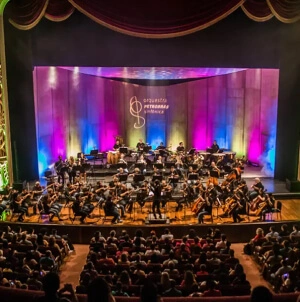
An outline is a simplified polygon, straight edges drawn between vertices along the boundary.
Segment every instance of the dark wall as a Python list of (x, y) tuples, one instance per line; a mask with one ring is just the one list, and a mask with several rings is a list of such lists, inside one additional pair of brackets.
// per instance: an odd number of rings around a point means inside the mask
[[(31, 141), (35, 136), (34, 115), (33, 101), (31, 65), (113, 66), (189, 66), (212, 67), (247, 67), (280, 68), (280, 80), (276, 167), (275, 177), (281, 179), (288, 177), (292, 179), (296, 178), (297, 155), (300, 126), (298, 115), (300, 104), (296, 104), (298, 92), (297, 85), (300, 81), (298, 67), (300, 60), (297, 55), (300, 51), (300, 44), (297, 38), (300, 27), (300, 23), (289, 25), (280, 23), (274, 18), (267, 22), (262, 23), (251, 21), (239, 10), (226, 19), (209, 28), (188, 36), (170, 39), (145, 39), (128, 36), (112, 31), (97, 24), (78, 12), (74, 13), (72, 17), (63, 22), (57, 23), (43, 19), (34, 29), (27, 32), (13, 30), (9, 24), (5, 27), (8, 58), (8, 76), (9, 94), (12, 122), (20, 116), (15, 111), (17, 105), (29, 110), (25, 120), (26, 129), (18, 132), (12, 126), (12, 140), (23, 147), (24, 142), (24, 130)], [(26, 158), (34, 154), (30, 162), (36, 159), (36, 146), (32, 141), (29, 146), (25, 148)], [(25, 171), (31, 175), (37, 175), (37, 169), (31, 164), (31, 171)], [(17, 92), (19, 85), (24, 86), (26, 93)], [(23, 166), (19, 165), (21, 171), (23, 176)], [(17, 46), (17, 51), (12, 50)]]
[(14, 181), (37, 179), (38, 171), (37, 150), (34, 107), (33, 81), (32, 72), (31, 37), (31, 32), (21, 32), (6, 23), (5, 26), (7, 70), (8, 91), (9, 105), (11, 136), (11, 140), (13, 163)]

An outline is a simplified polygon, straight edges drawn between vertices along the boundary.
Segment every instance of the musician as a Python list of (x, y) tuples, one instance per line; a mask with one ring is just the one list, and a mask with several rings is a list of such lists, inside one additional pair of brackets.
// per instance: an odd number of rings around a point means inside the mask
[(271, 192), (267, 194), (265, 194), (265, 199), (264, 201), (265, 203), (262, 210), (261, 211), (260, 219), (261, 221), (265, 221), (265, 217), (267, 213), (272, 213), (273, 208), (274, 210), (275, 203), (275, 199)]
[(166, 182), (166, 180), (162, 180), (161, 183), (161, 187), (162, 203), (162, 208), (164, 208), (167, 202), (170, 198), (172, 194), (173, 188), (171, 185)]
[(76, 192), (77, 190), (76, 186), (72, 185), (70, 182), (66, 185), (68, 186), (64, 189), (64, 195), (66, 199), (66, 203), (65, 205), (66, 207), (69, 203), (69, 202), (73, 201), (73, 202), (75, 201), (75, 197), (73, 196)]
[(59, 198), (58, 194), (53, 191), (52, 189), (48, 189), (48, 193), (45, 195), (44, 196), (42, 202), (43, 212), (46, 214), (52, 214), (51, 218), (50, 216), (49, 218), (49, 222), (53, 222), (52, 221), (55, 216), (60, 220), (58, 221), (62, 221), (62, 219), (60, 217), (60, 213), (62, 206), (57, 202)]
[(136, 163), (141, 165), (141, 167), (140, 167), (143, 174), (147, 173), (146, 172), (147, 162), (145, 159), (143, 154), (141, 154), (139, 158), (136, 162)]
[(189, 177), (191, 174), (195, 174), (197, 173), (193, 170), (193, 166), (191, 164), (188, 168), (187, 173), (187, 179), (189, 179)]
[(109, 188), (105, 185), (100, 182), (102, 181), (97, 181), (97, 182), (93, 189), (93, 193), (96, 195), (94, 197), (98, 203), (97, 206), (102, 207), (104, 202), (105, 202), (105, 193), (108, 189)]
[(177, 185), (178, 179), (179, 181), (179, 176), (177, 171), (176, 170), (174, 166), (171, 166), (170, 170), (170, 174), (168, 178), (169, 182), (174, 189)]
[(185, 182), (184, 182), (180, 191), (181, 194), (182, 192), (183, 197), (177, 201), (177, 206), (175, 210), (175, 212), (177, 212), (183, 208), (183, 204), (187, 204), (186, 205), (192, 202), (194, 198), (194, 192), (192, 187), (187, 184), (189, 183)]
[(216, 192), (215, 192), (213, 184), (210, 184), (206, 191), (204, 192), (203, 193), (203, 197), (201, 194), (199, 195), (200, 201), (201, 202), (198, 207), (198, 211), (197, 210), (196, 214), (198, 213), (198, 220), (199, 224), (205, 223), (204, 222), (204, 215), (212, 215), (212, 205), (216, 196)]
[(92, 202), (93, 194), (89, 189), (90, 188), (86, 187), (84, 188), (83, 189), (83, 193), (81, 197), (81, 198), (83, 201), (83, 205), (82, 210), (85, 215), (86, 213), (86, 216), (85, 217), (90, 215), (93, 211), (95, 207)]
[(218, 153), (220, 149), (219, 146), (220, 145), (218, 145), (216, 140), (214, 140), (212, 146), (211, 145), (212, 153)]
[(255, 178), (254, 180), (254, 184), (250, 187), (253, 189), (250, 193), (250, 200), (252, 200), (257, 197), (260, 193), (260, 192), (264, 191), (264, 186), (259, 178)]
[(32, 190), (31, 199), (35, 199), (42, 194), (45, 188), (42, 186), (41, 185), (39, 181), (36, 181), (33, 187), (32, 186)]
[(142, 209), (146, 202), (149, 197), (150, 190), (150, 186), (148, 181), (144, 180), (144, 182), (140, 184), (139, 189), (136, 189), (137, 188), (135, 185), (134, 188), (135, 188), (137, 192), (136, 200), (139, 205), (140, 205), (141, 209)]
[(131, 197), (131, 195), (133, 192), (133, 190), (132, 189), (128, 189), (126, 185), (125, 184), (121, 184), (121, 186), (119, 190), (118, 195), (121, 199), (120, 200), (118, 203), (124, 206), (125, 211), (127, 207), (129, 213), (132, 213), (133, 205), (133, 201)]
[(116, 175), (115, 173), (116, 178), (117, 176), (119, 180), (121, 175), (122, 176), (128, 175), (128, 171), (126, 168), (125, 170), (121, 167), (117, 170), (119, 171)]
[(24, 219), (25, 214), (28, 212), (28, 206), (25, 201), (30, 195), (31, 194), (23, 195), (23, 197), (20, 196), (22, 195), (17, 193), (19, 192), (15, 190), (12, 194), (12, 200), (11, 207), (14, 213), (20, 213), (20, 214), (17, 221), (22, 222)]
[(178, 148), (177, 146), (176, 151), (179, 153), (183, 153), (185, 150), (185, 146), (184, 148), (183, 142), (180, 142)]
[[(37, 212), (37, 205), (36, 201), (43, 193), (46, 189), (42, 186), (41, 185), (39, 181), (38, 180), (32, 188), (29, 204), (33, 206), (33, 214), (35, 215)], [(52, 184), (48, 186), (52, 186)]]
[(106, 216), (113, 216), (113, 218), (111, 222), (113, 224), (117, 224), (119, 221), (119, 223), (124, 222), (120, 219), (120, 215), (118, 210), (112, 199), (112, 197), (110, 194), (106, 199), (104, 206), (104, 208)]
[(160, 210), (161, 194), (162, 190), (161, 185), (159, 180), (155, 180), (152, 190), (154, 194), (153, 199), (152, 209), (153, 213), (155, 219), (157, 219), (156, 213), (155, 210), (156, 209), (160, 219), (162, 219), (162, 218)]
[(55, 162), (54, 167), (56, 172), (58, 176), (58, 183), (59, 181), (59, 184), (62, 179), (62, 184), (64, 187), (65, 179), (65, 172), (64, 167), (65, 169), (65, 163), (62, 159), (62, 156), (59, 156), (58, 159), (59, 160)]
[(120, 195), (122, 191), (122, 187), (123, 185), (119, 182), (118, 182), (115, 190), (111, 192), (112, 200), (116, 206), (117, 208), (121, 210), (121, 217), (124, 218), (125, 218), (125, 211), (126, 201), (122, 198), (124, 197), (120, 197)]
[(244, 199), (242, 197), (240, 193), (235, 193), (231, 198), (234, 200), (230, 210), (229, 212), (229, 216), (231, 213), (233, 220), (234, 223), (241, 222), (243, 219), (238, 215), (241, 214), (241, 211), (244, 207), (244, 202), (243, 204)]
[(88, 197), (82, 197), (78, 194), (73, 202), (72, 207), (73, 212), (75, 216), (81, 216), (80, 221), (82, 223), (84, 223), (85, 218), (91, 214), (94, 208), (94, 207), (90, 202), (88, 199)]
[(126, 154), (122, 153), (120, 155), (119, 161), (118, 159), (118, 164), (123, 164), (127, 165), (127, 161), (125, 159), (125, 155)]
[(76, 175), (76, 168), (75, 170), (76, 165), (75, 160), (73, 156), (70, 156), (68, 160), (67, 166), (68, 168), (69, 181), (72, 185), (74, 183)]
[(162, 171), (161, 170), (157, 168), (158, 167), (154, 165), (153, 168), (153, 172), (152, 176), (162, 176)]
[(87, 158), (85, 157), (83, 151), (82, 153), (81, 151), (80, 156), (78, 159), (78, 164), (80, 167), (79, 172), (80, 170), (80, 177), (79, 175), (80, 181), (81, 181), (83, 177), (85, 184), (86, 182), (86, 170), (85, 172), (86, 167), (85, 166), (87, 162)]
[(210, 176), (208, 180), (208, 186), (211, 182), (214, 186), (218, 186), (219, 182), (218, 184), (218, 177), (220, 174), (220, 170), (217, 166), (214, 161), (211, 162), (210, 171)]
[(133, 177), (133, 179), (132, 184), (131, 182), (132, 187), (136, 188), (142, 185), (141, 180), (138, 179), (141, 174), (142, 176), (140, 169), (136, 167), (136, 169), (135, 167), (133, 173), (129, 174), (128, 177)]
[(121, 140), (117, 139), (113, 147), (114, 152), (115, 151), (119, 151), (120, 146), (121, 147), (120, 141)]
[(165, 158), (168, 156), (168, 152), (166, 151), (166, 147), (162, 141), (159, 146), (157, 146), (156, 150), (159, 151), (159, 155)]
[(137, 142), (136, 148), (138, 153), (143, 153), (145, 146), (145, 144), (141, 138), (140, 137), (138, 144)]

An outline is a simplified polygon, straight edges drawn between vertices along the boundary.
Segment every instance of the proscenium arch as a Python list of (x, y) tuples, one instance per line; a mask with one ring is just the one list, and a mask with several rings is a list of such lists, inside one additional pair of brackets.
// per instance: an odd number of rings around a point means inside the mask
[[(7, 167), (8, 176), (6, 174), (6, 181), (12, 184), (14, 180), (13, 176), (12, 159), (11, 141), (9, 112), (8, 101), (7, 79), (6, 70), (6, 60), (5, 45), (4, 24), (4, 20), (3, 16), (5, 8), (7, 4), (11, 0), (0, 0), (0, 61), (1, 67), (0, 84), (2, 89), (2, 93), (0, 102), (2, 103), (3, 109), (0, 113), (0, 119), (1, 117), (0, 126), (0, 141), (3, 135), (3, 143), (4, 145), (2, 150), (0, 150), (0, 178), (2, 182), (3, 168)], [(5, 182), (1, 184), (3, 187), (6, 183)], [(2, 189), (0, 186), (0, 190)]]

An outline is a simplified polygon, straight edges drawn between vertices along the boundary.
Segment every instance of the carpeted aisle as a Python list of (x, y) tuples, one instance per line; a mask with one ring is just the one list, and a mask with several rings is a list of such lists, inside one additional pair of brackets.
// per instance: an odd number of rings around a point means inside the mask
[(232, 244), (231, 248), (235, 251), (235, 257), (239, 259), (241, 265), (243, 266), (246, 273), (247, 279), (250, 283), (252, 289), (257, 286), (259, 285), (263, 285), (267, 287), (271, 290), (272, 290), (272, 288), (270, 284), (264, 280), (264, 279), (260, 274), (259, 267), (256, 262), (252, 260), (251, 256), (243, 254), (243, 250), (245, 243), (235, 243), (237, 244)]
[(74, 290), (77, 285), (78, 285), (79, 281), (79, 277), (83, 267), (86, 262), (86, 258), (89, 250), (89, 246), (87, 245), (76, 244), (74, 245), (75, 249), (75, 253), (69, 255), (65, 262), (61, 267), (60, 278), (61, 282), (61, 286), (62, 286), (67, 283), (71, 283), (74, 287)]

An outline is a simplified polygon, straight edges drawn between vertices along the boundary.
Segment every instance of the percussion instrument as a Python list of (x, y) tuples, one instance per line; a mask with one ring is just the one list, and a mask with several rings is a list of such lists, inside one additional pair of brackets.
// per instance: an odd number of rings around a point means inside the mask
[(213, 153), (212, 156), (215, 161), (218, 161), (223, 159), (225, 155), (224, 153)]
[(211, 154), (212, 153), (206, 152), (200, 152), (200, 156), (201, 154), (204, 158), (204, 161), (207, 161), (209, 158)]
[(231, 151), (227, 151), (222, 153), (226, 155), (225, 156), (229, 159), (234, 159), (236, 154), (236, 153)]
[(119, 160), (120, 156), (120, 155), (119, 151), (109, 151), (107, 155), (107, 163), (110, 164), (117, 164)]

